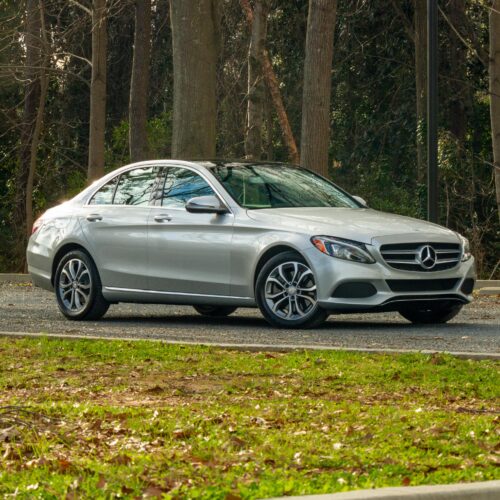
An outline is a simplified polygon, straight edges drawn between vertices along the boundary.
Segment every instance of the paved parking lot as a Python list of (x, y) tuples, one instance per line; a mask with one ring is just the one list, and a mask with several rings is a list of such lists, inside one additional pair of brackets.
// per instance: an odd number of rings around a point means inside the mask
[(374, 349), (397, 349), (472, 352), (500, 354), (500, 296), (482, 297), (467, 307), (449, 324), (436, 326), (412, 325), (395, 313), (331, 316), (326, 324), (320, 328), (312, 330), (279, 330), (269, 327), (257, 310), (240, 309), (228, 318), (216, 319), (202, 317), (189, 307), (154, 305), (122, 304), (112, 306), (104, 319), (98, 322), (70, 322), (59, 313), (53, 294), (28, 285), (16, 284), (0, 284), (0, 331), (92, 336), (161, 339), (166, 341), (235, 344), (255, 344), (289, 346), (305, 346)]

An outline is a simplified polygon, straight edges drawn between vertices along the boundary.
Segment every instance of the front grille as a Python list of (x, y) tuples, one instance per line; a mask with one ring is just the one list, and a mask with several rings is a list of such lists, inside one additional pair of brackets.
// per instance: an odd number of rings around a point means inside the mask
[(425, 292), (448, 291), (454, 289), (460, 279), (454, 278), (452, 279), (434, 279), (412, 280), (385, 280), (392, 292)]
[(450, 243), (432, 243), (420, 242), (418, 243), (386, 244), (381, 246), (380, 251), (383, 258), (388, 265), (396, 269), (408, 271), (429, 272), (441, 271), (454, 268), (459, 263), (461, 256), (461, 249), (460, 244)]

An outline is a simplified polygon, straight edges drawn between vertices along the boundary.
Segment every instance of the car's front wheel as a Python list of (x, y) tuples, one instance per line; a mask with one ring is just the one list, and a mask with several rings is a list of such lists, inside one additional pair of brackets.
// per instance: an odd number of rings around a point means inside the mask
[(314, 274), (306, 261), (298, 254), (294, 252), (284, 252), (270, 259), (263, 267), (258, 276), (256, 283), (256, 298), (260, 309), (266, 320), (273, 326), (288, 328), (312, 328), (324, 322), (328, 315), (319, 305), (317, 301), (317, 288)]
[(91, 258), (85, 252), (78, 250), (74, 250), (69, 252), (62, 258), (57, 267), (54, 282), (54, 287), (59, 308), (64, 316), (72, 320), (96, 320), (101, 318), (107, 311), (110, 304), (105, 299), (102, 294), (102, 288), (100, 278), (95, 265)]
[(435, 305), (427, 306), (417, 305), (419, 304), (410, 305), (400, 309), (399, 312), (404, 318), (415, 324), (439, 324), (446, 323), (457, 315), (462, 308), (462, 304), (444, 304), (436, 303)]

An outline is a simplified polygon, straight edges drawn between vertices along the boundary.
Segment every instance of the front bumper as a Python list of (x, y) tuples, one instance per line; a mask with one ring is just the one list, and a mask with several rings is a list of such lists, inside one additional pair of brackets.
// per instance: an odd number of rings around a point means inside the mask
[(314, 247), (304, 253), (315, 274), (318, 292), (318, 303), (322, 307), (339, 313), (397, 310), (405, 303), (414, 302), (433, 302), (437, 301), (467, 304), (472, 300), (472, 290), (476, 276), (474, 259), (462, 262), (452, 269), (433, 272), (404, 271), (392, 268), (378, 258), (374, 264), (362, 264), (334, 258), (321, 253)]

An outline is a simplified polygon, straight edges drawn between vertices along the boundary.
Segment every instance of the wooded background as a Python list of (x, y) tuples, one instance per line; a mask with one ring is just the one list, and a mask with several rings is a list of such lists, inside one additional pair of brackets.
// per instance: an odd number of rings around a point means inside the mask
[[(158, 158), (246, 158), (297, 162), (328, 177), (354, 194), (362, 195), (373, 208), (426, 218), (426, 0), (170, 0), (0, 0), (1, 32), (0, 42), (0, 272), (24, 269), (24, 251), (33, 220), (47, 208), (77, 193), (90, 181), (130, 161)], [(439, 150), (441, 223), (466, 235), (471, 241), (481, 278), (498, 277), (500, 176), (500, 0), (440, 0), (439, 5)]]

